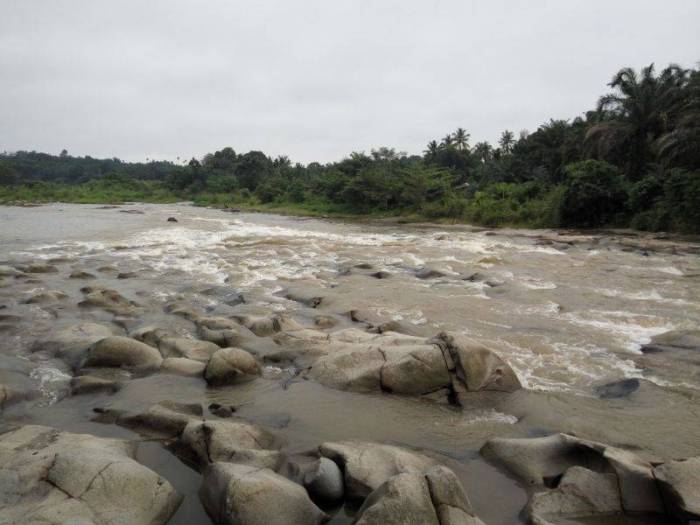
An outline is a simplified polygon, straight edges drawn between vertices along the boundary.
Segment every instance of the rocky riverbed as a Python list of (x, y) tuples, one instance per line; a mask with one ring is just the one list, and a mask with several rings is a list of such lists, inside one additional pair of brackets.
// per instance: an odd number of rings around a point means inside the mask
[(621, 232), (495, 231), (456, 226), (349, 223), (200, 209), (184, 205), (58, 205), (0, 210), (0, 523), (423, 524), (691, 523), (700, 517), (700, 245), (657, 236)]

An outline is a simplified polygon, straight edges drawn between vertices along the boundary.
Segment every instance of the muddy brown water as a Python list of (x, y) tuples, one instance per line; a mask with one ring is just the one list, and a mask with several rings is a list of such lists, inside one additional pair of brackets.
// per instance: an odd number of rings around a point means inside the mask
[[(633, 449), (647, 458), (674, 458), (700, 454), (700, 373), (696, 366), (667, 357), (650, 359), (638, 350), (655, 335), (673, 329), (700, 328), (700, 253), (696, 244), (621, 233), (580, 233), (548, 231), (487, 231), (465, 227), (352, 223), (256, 214), (234, 214), (182, 205), (129, 205), (114, 207), (57, 204), (31, 208), (0, 207), (0, 265), (51, 262), (59, 272), (36, 274), (30, 279), (0, 279), (0, 314), (11, 316), (0, 322), (0, 357), (4, 369), (16, 366), (15, 357), (27, 362), (37, 398), (6, 407), (1, 417), (3, 427), (28, 422), (79, 432), (141, 440), (137, 458), (172, 482), (186, 498), (171, 523), (208, 523), (197, 494), (201, 477), (155, 441), (146, 441), (118, 426), (93, 422), (95, 407), (140, 411), (160, 400), (229, 404), (239, 407), (238, 414), (283, 436), (291, 453), (311, 449), (325, 441), (355, 438), (403, 445), (433, 453), (458, 473), (479, 516), (488, 524), (518, 524), (527, 498), (524, 488), (477, 454), (485, 440), (493, 436), (534, 436), (563, 431)], [(132, 380), (119, 393), (67, 397), (70, 375), (64, 365), (31, 352), (33, 345), (59, 328), (85, 321), (111, 324), (119, 331), (111, 313), (77, 307), (84, 285), (100, 283), (141, 304), (139, 319), (192, 336), (193, 324), (163, 312), (163, 304), (177, 298), (213, 315), (287, 313), (304, 324), (320, 314), (335, 316), (341, 327), (353, 325), (345, 314), (352, 309), (385, 320), (397, 320), (426, 337), (444, 330), (462, 332), (492, 347), (513, 366), (526, 389), (507, 397), (474, 395), (467, 407), (457, 409), (423, 400), (384, 394), (369, 395), (332, 390), (309, 381), (262, 379), (228, 388), (207, 388), (204, 381), (160, 374)], [(626, 398), (600, 400), (595, 389), (600, 384), (627, 378), (641, 379), (641, 387)], [(22, 304), (28, 297), (47, 290), (62, 290), (69, 298), (49, 303)], [(322, 299), (316, 309), (284, 297), (289, 292)], [(352, 508), (335, 511), (334, 524), (351, 522)], [(66, 278), (75, 269), (96, 274), (92, 281)], [(424, 267), (435, 270), (427, 279), (419, 278)], [(239, 293), (246, 303), (235, 304)]]

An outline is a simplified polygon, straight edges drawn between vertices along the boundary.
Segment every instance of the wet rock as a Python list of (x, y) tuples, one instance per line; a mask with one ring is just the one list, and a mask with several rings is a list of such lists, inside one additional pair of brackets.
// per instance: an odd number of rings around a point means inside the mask
[(192, 306), (182, 302), (177, 301), (167, 303), (164, 307), (164, 311), (167, 313), (179, 316), (192, 321), (196, 321), (200, 316), (200, 312)]
[(160, 341), (166, 338), (175, 337), (172, 331), (153, 325), (143, 325), (129, 332), (129, 336), (137, 340), (157, 348)]
[(117, 413), (116, 422), (121, 425), (132, 429), (141, 434), (152, 436), (176, 437), (181, 435), (189, 423), (197, 424), (202, 421), (203, 413), (202, 406), (197, 403), (182, 403), (171, 401), (162, 401), (153, 405), (145, 412), (133, 415)]
[(423, 473), (437, 464), (435, 460), (425, 455), (395, 446), (357, 441), (346, 441), (334, 443), (323, 443), (319, 448), (320, 454), (338, 464), (344, 473), (344, 477), (346, 496), (352, 499), (362, 500), (390, 478), (401, 473)]
[(115, 275), (119, 273), (119, 269), (114, 266), (108, 265), (107, 265), (97, 268), (98, 273), (109, 274), (113, 274)]
[(164, 357), (184, 357), (193, 360), (207, 362), (211, 356), (220, 349), (216, 344), (206, 341), (202, 341), (194, 339), (184, 338), (163, 338), (158, 343), (158, 348)]
[(323, 301), (323, 297), (317, 295), (296, 291), (288, 291), (284, 293), (284, 297), (289, 300), (301, 303), (311, 308), (316, 308), (320, 306)]
[(200, 361), (187, 358), (170, 357), (164, 359), (161, 367), (161, 371), (178, 375), (190, 377), (202, 377), (207, 364)]
[(334, 348), (333, 352), (318, 359), (305, 376), (327, 386), (342, 390), (349, 390), (361, 392), (381, 391), (381, 370), (385, 363), (385, 357), (378, 347), (368, 347), (361, 345), (339, 345)]
[(162, 363), (161, 354), (151, 346), (131, 338), (118, 336), (111, 336), (97, 342), (89, 349), (83, 367), (113, 367), (122, 368), (136, 372), (148, 372), (158, 370)]
[(2, 519), (8, 523), (98, 523), (109, 525), (165, 524), (176, 511), (182, 498), (167, 480), (134, 460), (135, 448), (131, 443), (121, 440), (100, 438), (88, 435), (63, 432), (47, 427), (28, 425), (0, 436), (0, 468), (3, 473), (0, 489), (0, 498), (3, 502)]
[(666, 507), (672, 515), (682, 523), (688, 523), (694, 520), (700, 520), (700, 456), (680, 461), (670, 461), (654, 468), (653, 473), (659, 485)]
[(228, 418), (233, 416), (237, 412), (237, 408), (233, 405), (229, 405), (225, 406), (217, 403), (211, 403), (208, 407), (209, 411), (213, 414), (221, 418)]
[(314, 323), (318, 328), (325, 329), (333, 328), (338, 324), (338, 320), (330, 316), (323, 315), (314, 317)]
[(700, 351), (700, 330), (673, 330), (653, 337), (649, 344), (643, 345), (641, 349), (643, 353), (652, 353), (679, 350), (695, 350)]
[(32, 263), (34, 264), (20, 266), (16, 267), (20, 270), (25, 273), (30, 273), (34, 274), (39, 273), (58, 273), (59, 269), (55, 266), (50, 264), (36, 263)]
[(487, 458), (502, 464), (515, 475), (532, 486), (556, 486), (558, 480), (572, 467), (579, 466), (598, 473), (614, 473), (617, 479), (624, 512), (641, 512), (662, 513), (663, 509), (650, 464), (628, 451), (564, 434), (556, 434), (548, 437), (525, 439), (515, 439), (495, 438), (488, 440), (480, 452)]
[(94, 274), (84, 271), (74, 271), (69, 275), (69, 279), (92, 279), (96, 278)]
[(134, 271), (130, 271), (128, 272), (121, 272), (117, 274), (117, 279), (123, 280), (125, 279), (129, 279), (133, 278), (138, 277), (139, 273)]
[(185, 427), (181, 434), (179, 454), (187, 456), (197, 464), (204, 465), (221, 461), (244, 464), (261, 468), (269, 468), (276, 469), (282, 460), (279, 450), (281, 442), (275, 435), (262, 428), (237, 418), (228, 418), (223, 420), (190, 421)]
[(118, 391), (122, 387), (120, 382), (91, 375), (83, 375), (72, 378), (71, 383), (71, 394), (75, 395), (92, 394), (102, 392), (113, 393)]
[(77, 304), (84, 308), (100, 308), (116, 315), (125, 316), (135, 316), (138, 312), (138, 304), (129, 300), (114, 290), (101, 287), (92, 287), (88, 286), (80, 289), (85, 295), (85, 299)]
[(15, 367), (8, 367), (9, 358), (2, 357), (2, 369), (0, 369), (0, 409), (3, 409), (12, 404), (37, 397), (39, 393), (36, 386), (29, 376), (30, 371), (28, 368), (23, 370)]
[(277, 474), (271, 470), (231, 463), (215, 463), (205, 470), (200, 491), (200, 498), (209, 515), (217, 525), (314, 525), (326, 522), (329, 518), (309, 498), (303, 487)]
[(260, 337), (268, 336), (280, 331), (289, 331), (302, 329), (303, 327), (285, 315), (274, 315), (270, 316), (237, 316), (233, 318), (256, 335)]
[(25, 273), (13, 267), (5, 265), (0, 265), (0, 277), (15, 277), (20, 276)]
[(219, 330), (232, 329), (234, 330), (240, 326), (238, 323), (231, 319), (224, 317), (199, 317), (196, 321), (197, 327), (204, 327), (211, 330)]
[(599, 397), (603, 399), (611, 399), (627, 397), (640, 388), (640, 380), (633, 378), (613, 382), (602, 385), (596, 386), (594, 390)]
[(201, 340), (207, 341), (213, 343), (221, 348), (236, 346), (241, 345), (243, 338), (239, 330), (235, 329), (224, 329), (218, 330), (214, 329), (210, 329), (205, 326), (198, 326), (198, 335)]
[(400, 346), (393, 347), (389, 346), (382, 348), (385, 360), (380, 372), (380, 378), (382, 389), (394, 393), (410, 395), (424, 394), (450, 386), (452, 378), (446, 365), (445, 359), (439, 347), (429, 344), (422, 345)]
[(110, 327), (94, 323), (82, 323), (55, 330), (45, 339), (37, 340), (32, 347), (32, 352), (41, 352), (47, 355), (61, 359), (73, 369), (78, 368), (91, 345), (100, 340), (114, 335), (114, 330)]
[(176, 223), (179, 221), (174, 217), (168, 217), (167, 220), (167, 222), (172, 222)]
[(582, 467), (571, 467), (566, 472), (556, 488), (534, 494), (528, 504), (527, 513), (534, 524), (555, 523), (562, 518), (591, 517), (622, 513), (622, 508), (616, 475), (612, 473), (601, 473), (592, 471)]
[(438, 278), (447, 276), (445, 272), (436, 268), (430, 267), (424, 267), (417, 270), (415, 274), (417, 278), (422, 279), (431, 279)]
[(435, 341), (443, 350), (450, 369), (454, 371), (455, 375), (461, 386), (465, 387), (468, 392), (487, 391), (514, 392), (522, 387), (515, 373), (509, 365), (499, 357), (496, 353), (477, 342), (463, 336), (443, 332), (437, 336)]
[(358, 512), (356, 524), (361, 525), (410, 525), (414, 524), (455, 525), (483, 525), (483, 522), (474, 516), (470, 503), (459, 481), (453, 472), (442, 466), (435, 466), (426, 473), (402, 473), (391, 478), (370, 494)]
[(280, 468), (279, 472), (291, 480), (304, 486), (314, 502), (320, 502), (326, 504), (342, 501), (344, 494), (344, 484), (342, 472), (336, 463), (327, 458), (308, 454), (287, 457), (285, 462)]
[(261, 368), (259, 364), (253, 356), (244, 350), (237, 348), (220, 348), (211, 357), (207, 363), (204, 375), (207, 382), (211, 385), (222, 385), (233, 384), (250, 381), (261, 375)]
[(384, 271), (378, 271), (373, 273), (369, 274), (371, 278), (372, 277), (376, 279), (387, 279), (391, 277), (391, 273)]
[(68, 295), (61, 291), (57, 290), (51, 290), (34, 294), (28, 298), (22, 301), (22, 303), (27, 304), (41, 304), (57, 302), (67, 299)]

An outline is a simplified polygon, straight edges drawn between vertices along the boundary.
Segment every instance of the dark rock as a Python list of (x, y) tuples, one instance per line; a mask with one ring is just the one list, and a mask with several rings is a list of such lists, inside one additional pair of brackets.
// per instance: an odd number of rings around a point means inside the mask
[(169, 217), (167, 220), (167, 222), (171, 222), (176, 223), (179, 221), (174, 217)]
[(600, 398), (605, 399), (620, 398), (627, 397), (631, 394), (639, 389), (640, 385), (640, 381), (635, 378), (631, 378), (613, 382), (595, 387), (594, 391)]

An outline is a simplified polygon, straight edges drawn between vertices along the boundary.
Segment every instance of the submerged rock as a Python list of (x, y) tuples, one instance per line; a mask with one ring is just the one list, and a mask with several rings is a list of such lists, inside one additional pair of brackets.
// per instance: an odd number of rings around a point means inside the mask
[(220, 348), (211, 357), (207, 363), (204, 375), (207, 382), (211, 385), (221, 385), (234, 384), (249, 381), (261, 375), (261, 368), (259, 364), (253, 356), (244, 350), (237, 348)]
[(0, 512), (3, 523), (68, 523), (118, 525), (165, 524), (176, 511), (182, 498), (168, 481), (134, 460), (135, 448), (131, 443), (121, 440), (100, 438), (90, 435), (62, 432), (48, 427), (28, 425), (0, 436), (0, 468), (3, 473), (0, 489), (0, 500), (5, 504)]
[(596, 386), (594, 390), (599, 397), (603, 399), (610, 399), (627, 397), (640, 388), (640, 383), (639, 379), (632, 378), (613, 382), (602, 385)]
[(101, 340), (94, 344), (88, 351), (83, 367), (115, 367), (137, 372), (151, 372), (159, 369), (162, 363), (162, 356), (155, 348), (131, 338), (119, 336), (112, 336)]
[(69, 275), (69, 279), (92, 279), (96, 278), (94, 274), (84, 271), (74, 271)]
[(183, 357), (189, 359), (203, 362), (207, 362), (211, 357), (220, 348), (215, 344), (210, 342), (187, 338), (174, 338), (166, 337), (158, 341), (158, 348), (164, 357)]
[(92, 287), (88, 286), (80, 289), (85, 295), (85, 299), (77, 304), (81, 307), (88, 308), (100, 308), (116, 315), (125, 316), (134, 316), (138, 312), (137, 303), (130, 301), (114, 290), (100, 287)]
[(34, 264), (19, 266), (16, 268), (25, 273), (58, 273), (59, 269), (55, 266), (50, 264), (36, 263), (32, 263)]
[(56, 290), (50, 290), (34, 294), (21, 302), (27, 304), (41, 304), (61, 301), (67, 299), (68, 295), (62, 291)]
[(283, 477), (269, 469), (253, 467), (245, 465), (218, 462), (210, 466), (205, 470), (200, 491), (200, 498), (209, 515), (217, 525), (314, 525), (325, 523), (329, 518), (310, 499), (303, 487)]

